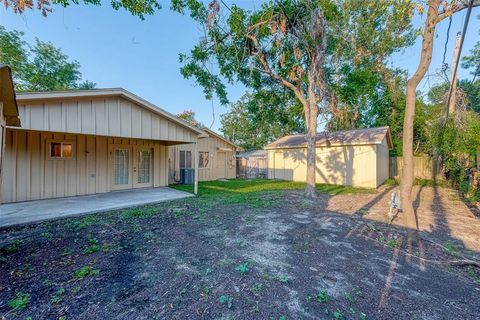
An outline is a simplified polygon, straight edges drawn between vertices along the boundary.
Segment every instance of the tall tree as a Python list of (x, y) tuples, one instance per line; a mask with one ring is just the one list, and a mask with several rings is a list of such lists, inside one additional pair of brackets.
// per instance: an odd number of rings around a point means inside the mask
[(58, 48), (49, 42), (43, 42), (37, 39), (34, 46), (31, 46), (22, 39), (24, 33), (16, 31), (6, 31), (5, 28), (0, 26), (0, 63), (6, 64), (11, 67), (15, 84), (17, 90), (37, 90), (35, 91), (50, 90), (81, 89), (89, 89), (95, 87), (95, 83), (88, 81), (81, 82), (80, 64), (76, 61), (69, 61), (68, 57)]
[(270, 143), (286, 135), (303, 133), (305, 130), (303, 112), (302, 106), (295, 97), (291, 95), (289, 91), (284, 90), (278, 92), (274, 90), (261, 89), (257, 91), (247, 93), (238, 101), (231, 105), (231, 110), (221, 116), (221, 130), (227, 138), (247, 150), (263, 148), (266, 144)]
[[(403, 145), (402, 149), (403, 161), (402, 173), (400, 186), (402, 209), (405, 215), (407, 226), (413, 229), (417, 228), (416, 220), (412, 200), (412, 192), (414, 180), (413, 167), (413, 147), (414, 129), (415, 107), (417, 99), (417, 87), (426, 74), (431, 62), (436, 27), (441, 21), (455, 13), (467, 8), (470, 1), (464, 0), (450, 2), (438, 0), (430, 0), (428, 3), (428, 8), (426, 20), (423, 32), (422, 48), (420, 55), (420, 62), (415, 72), (407, 82), (406, 97), (406, 103), (403, 128)], [(476, 0), (474, 4), (476, 6), (480, 5), (480, 0)], [(423, 7), (419, 8), (423, 13)]]
[[(203, 87), (207, 98), (216, 93), (224, 104), (228, 102), (222, 78), (232, 83), (238, 81), (255, 90), (280, 86), (291, 92), (302, 106), (306, 130), (307, 154), (306, 196), (315, 198), (315, 143), (317, 132), (318, 114), (325, 114), (333, 100), (331, 96), (330, 83), (341, 76), (341, 69), (347, 67), (353, 68), (369, 60), (382, 61), (392, 50), (392, 43), (401, 42), (409, 28), (411, 14), (409, 1), (399, 1), (387, 0), (379, 1), (281, 0), (262, 4), (258, 10), (254, 11), (243, 9), (236, 5), (222, 6), (214, 0), (207, 7), (202, 2), (194, 0), (172, 0), (172, 7), (182, 13), (188, 8), (192, 18), (204, 26), (206, 35), (192, 50), (189, 56), (181, 55), (181, 61), (184, 65), (180, 72), (187, 78), (193, 77)], [(218, 74), (212, 74), (207, 67), (211, 57), (216, 61)]]

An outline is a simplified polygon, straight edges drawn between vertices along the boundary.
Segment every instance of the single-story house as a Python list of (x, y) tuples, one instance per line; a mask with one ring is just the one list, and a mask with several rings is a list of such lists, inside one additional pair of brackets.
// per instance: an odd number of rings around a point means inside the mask
[(237, 153), (237, 177), (250, 179), (257, 178), (267, 178), (267, 150), (251, 150)]
[(18, 110), (16, 102), (14, 89), (10, 67), (0, 64), (0, 184), (1, 186), (2, 170), (2, 164), (4, 156), (5, 149), (6, 131), (6, 126), (16, 127), (20, 126), (20, 122)]
[[(240, 147), (208, 128), (202, 128), (205, 134), (204, 136), (199, 138), (197, 146), (199, 162), (198, 175), (199, 181), (207, 181), (221, 179), (231, 179), (236, 177), (236, 153)], [(191, 158), (195, 151), (192, 145), (187, 144), (183, 145), (169, 146), (170, 183), (178, 183), (180, 180), (180, 175), (181, 169), (185, 169), (192, 168)]]
[[(7, 123), (5, 139), (6, 143), (2, 166), (2, 184), (0, 188), (0, 203), (17, 202), (22, 201), (94, 194), (126, 189), (168, 186), (168, 146), (189, 143), (194, 150), (199, 137), (204, 136), (204, 132), (149, 102), (123, 89), (94, 89), (92, 90), (80, 90), (16, 93), (21, 127), (12, 126)], [(191, 163), (195, 166), (199, 163), (195, 156)], [(195, 180), (195, 192), (197, 187), (198, 176)]]
[[(393, 147), (389, 127), (373, 128), (350, 130), (318, 134), (316, 140), (316, 182), (341, 185), (347, 185), (361, 187), (376, 188), (389, 178), (389, 150)], [(268, 154), (268, 179), (281, 179), (293, 181), (306, 181), (306, 158), (307, 152), (305, 135), (291, 135), (282, 138), (266, 146)]]

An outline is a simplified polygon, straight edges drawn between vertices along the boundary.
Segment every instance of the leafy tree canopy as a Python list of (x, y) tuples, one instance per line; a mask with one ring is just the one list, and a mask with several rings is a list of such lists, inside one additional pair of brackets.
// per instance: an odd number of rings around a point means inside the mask
[(222, 131), (226, 138), (248, 150), (255, 149), (261, 149), (267, 144), (272, 142), (286, 135), (305, 132), (303, 109), (300, 103), (291, 95), (289, 91), (273, 91), (265, 89), (245, 94), (240, 100), (232, 105), (229, 112), (221, 116)]
[[(52, 5), (59, 5), (63, 7), (66, 7), (73, 4), (77, 5), (81, 2), (85, 4), (98, 6), (102, 4), (101, 0), (57, 0), (4, 0), (3, 2), (6, 8), (11, 7), (14, 13), (22, 14), (24, 11), (36, 8), (41, 11), (42, 15), (45, 16), (53, 11)], [(146, 15), (152, 15), (157, 9), (161, 9), (161, 5), (155, 0), (110, 0), (111, 5), (115, 10), (124, 9), (143, 20)]]
[(0, 26), (0, 62), (11, 67), (15, 84), (17, 90), (24, 91), (40, 91), (74, 89), (89, 89), (95, 87), (95, 83), (88, 81), (81, 82), (82, 76), (80, 70), (80, 65), (78, 61), (69, 61), (68, 56), (50, 42), (43, 42), (37, 39), (32, 47), (22, 39), (24, 33), (16, 31), (8, 31), (3, 27)]

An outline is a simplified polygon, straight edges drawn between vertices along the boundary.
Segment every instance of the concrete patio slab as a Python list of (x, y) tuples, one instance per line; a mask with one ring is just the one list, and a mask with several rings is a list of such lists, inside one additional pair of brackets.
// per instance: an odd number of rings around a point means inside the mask
[(131, 207), (179, 199), (193, 196), (193, 194), (165, 187), (158, 188), (138, 189), (112, 192), (85, 196), (40, 200), (5, 204), (0, 205), (0, 228), (10, 226), (34, 223), (42, 221), (74, 216), (90, 214)]

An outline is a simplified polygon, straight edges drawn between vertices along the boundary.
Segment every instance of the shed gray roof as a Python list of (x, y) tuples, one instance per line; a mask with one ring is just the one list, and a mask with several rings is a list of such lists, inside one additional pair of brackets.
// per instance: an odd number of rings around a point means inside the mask
[[(392, 148), (392, 144), (389, 127), (385, 125), (385, 127), (370, 128), (349, 130), (333, 132), (328, 133), (324, 132), (317, 134), (316, 142), (316, 146), (330, 146), (353, 145), (381, 144), (385, 137), (389, 148)], [(288, 135), (266, 146), (265, 149), (276, 149), (291, 148), (306, 147), (307, 145), (305, 135)]]

